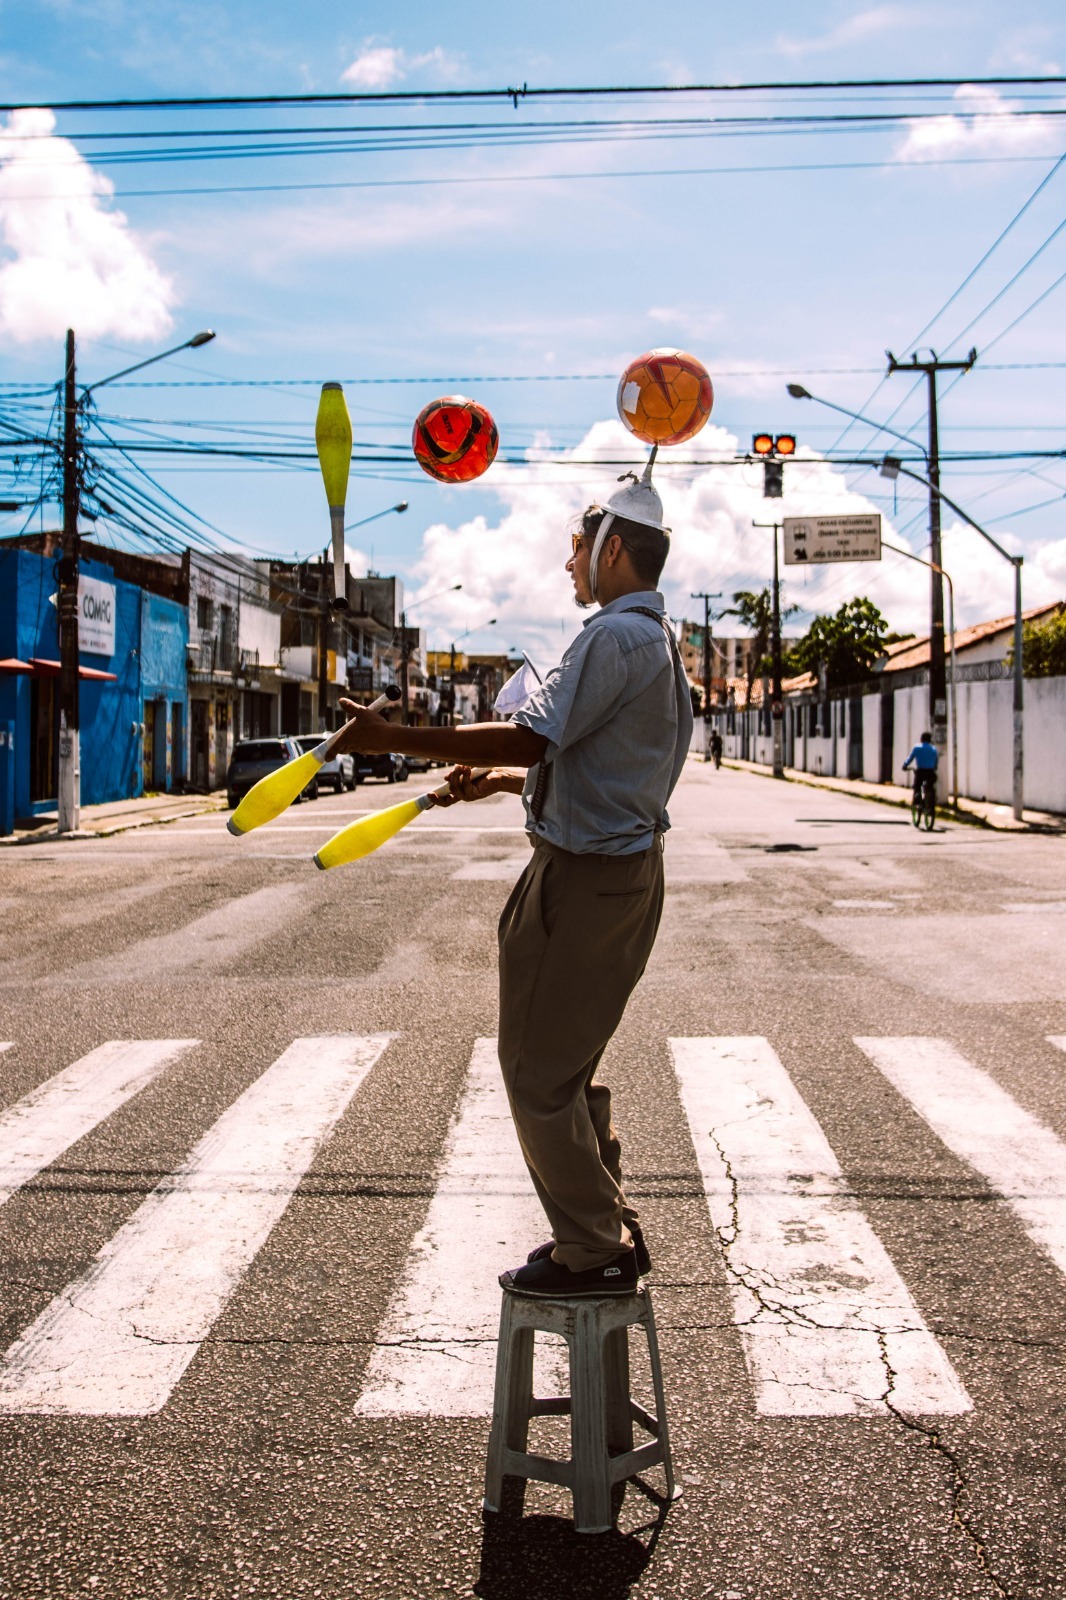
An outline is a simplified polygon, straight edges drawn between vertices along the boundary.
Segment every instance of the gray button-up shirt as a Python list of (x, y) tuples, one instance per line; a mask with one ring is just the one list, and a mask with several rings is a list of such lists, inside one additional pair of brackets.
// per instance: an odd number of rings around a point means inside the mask
[(523, 795), (529, 831), (572, 853), (619, 855), (644, 851), (669, 824), (666, 805), (682, 769), (690, 743), (693, 722), (690, 693), (680, 659), (660, 623), (632, 610), (641, 606), (665, 615), (665, 603), (659, 591), (644, 591), (612, 600), (585, 622), (583, 630), (514, 721), (542, 734), (549, 742), (543, 759), (550, 767), (540, 819), (533, 818), (531, 804), (540, 766), (531, 767)]

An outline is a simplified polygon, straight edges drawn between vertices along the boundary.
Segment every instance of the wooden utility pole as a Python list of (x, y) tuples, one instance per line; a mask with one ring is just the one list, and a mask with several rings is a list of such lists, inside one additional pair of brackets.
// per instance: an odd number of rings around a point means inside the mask
[(782, 524), (775, 522), (766, 524), (753, 521), (753, 527), (771, 529), (773, 533), (771, 636), (771, 727), (773, 743), (773, 777), (784, 779), (783, 738), (783, 699), (782, 678), (783, 674), (780, 607), (780, 595), (778, 537)]
[(57, 788), (58, 833), (76, 831), (80, 820), (80, 748), (78, 570), (79, 547), (78, 522), (80, 503), (81, 471), (75, 365), (75, 334), (69, 329), (66, 336), (63, 418), (63, 505), (62, 556), (58, 564), (58, 589), (57, 606), (60, 660), (60, 670), (56, 708), (58, 728), (58, 765)]

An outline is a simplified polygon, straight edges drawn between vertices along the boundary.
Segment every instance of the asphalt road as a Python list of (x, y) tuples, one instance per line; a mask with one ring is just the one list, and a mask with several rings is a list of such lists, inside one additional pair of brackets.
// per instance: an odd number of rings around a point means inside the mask
[[(492, 1600), (859, 1600), (1061, 1596), (1066, 1590), (1063, 1433), (1066, 1321), (1066, 849), (1061, 840), (947, 827), (919, 837), (899, 810), (690, 762), (672, 807), (667, 908), (654, 959), (605, 1062), (648, 1241), (680, 1500), (667, 1510), (630, 1484), (613, 1534), (576, 1537), (564, 1490), (530, 1484), (521, 1516), (481, 1513), (497, 1273), (544, 1236), (494, 1099), (495, 918), (527, 851), (513, 798), (425, 816), (365, 863), (320, 875), (308, 857), (342, 819), (418, 791), (374, 785), (298, 807), (262, 832), (234, 841), (217, 815), (97, 841), (29, 845), (0, 854), (0, 1268), (0, 1593), (14, 1597), (488, 1597)], [(559, 1421), (546, 1421), (540, 1447), (560, 1449)]]

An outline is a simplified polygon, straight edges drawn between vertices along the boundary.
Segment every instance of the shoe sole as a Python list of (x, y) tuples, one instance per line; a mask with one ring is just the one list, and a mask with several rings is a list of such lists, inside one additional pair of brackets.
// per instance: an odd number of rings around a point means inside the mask
[(541, 1289), (528, 1289), (503, 1283), (500, 1279), (501, 1286), (505, 1292), (528, 1298), (549, 1299), (562, 1301), (578, 1299), (589, 1300), (604, 1298), (621, 1298), (637, 1295), (640, 1291), (640, 1284), (615, 1289), (571, 1290), (566, 1293), (558, 1293)]

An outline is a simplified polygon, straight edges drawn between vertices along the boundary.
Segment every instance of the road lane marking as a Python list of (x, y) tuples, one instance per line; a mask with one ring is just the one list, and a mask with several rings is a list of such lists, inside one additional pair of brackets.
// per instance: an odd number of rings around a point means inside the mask
[(884, 1415), (891, 1409), (919, 1415), (957, 1415), (972, 1409), (970, 1400), (867, 1219), (847, 1193), (844, 1175), (824, 1134), (768, 1042), (760, 1037), (670, 1039), (682, 1100), (692, 1135), (711, 1219), (725, 1255), (735, 1315), (761, 1415)]
[(0, 1042), (0, 1054), (14, 1047), (13, 1042)]
[(392, 1035), (328, 1035), (298, 1039), (226, 1110), (177, 1171), (163, 1180), (101, 1251), (88, 1271), (59, 1294), (7, 1353), (0, 1365), (0, 1414), (144, 1415), (160, 1411), (285, 1209), (307, 1168)]
[(991, 1076), (971, 1063), (945, 1040), (925, 1037), (885, 1038), (859, 1037), (855, 1041), (950, 1150), (977, 1171), (1016, 1215), (1030, 1239), (1066, 1273), (1066, 1145), (1054, 1132), (1016, 1102)]
[[(436, 1189), (423, 1226), (412, 1244), (403, 1272), (380, 1329), (355, 1412), (364, 1417), (409, 1415), (487, 1418), (492, 1412), (496, 1346), (500, 1309), (499, 1271), (523, 1263), (530, 1248), (547, 1234), (547, 1226), (520, 1153), (500, 1072), (495, 1039), (476, 1040), (461, 1101), (448, 1133)], [(561, 1344), (536, 1343), (537, 1393), (566, 1393)]]
[(1060, 1036), (1052, 1036), (1047, 1036), (1048, 1041), (1061, 1050), (1066, 1051), (1066, 1035)]
[(142, 984), (191, 968), (210, 969), (213, 976), (256, 944), (283, 931), (303, 891), (297, 882), (270, 885), (224, 901), (208, 912), (165, 934), (150, 936), (115, 952), (69, 967), (40, 981), (52, 984), (135, 981)]
[(0, 1114), (0, 1205), (39, 1172), (141, 1090), (181, 1053), (199, 1044), (199, 1040), (110, 1041), (71, 1064)]

